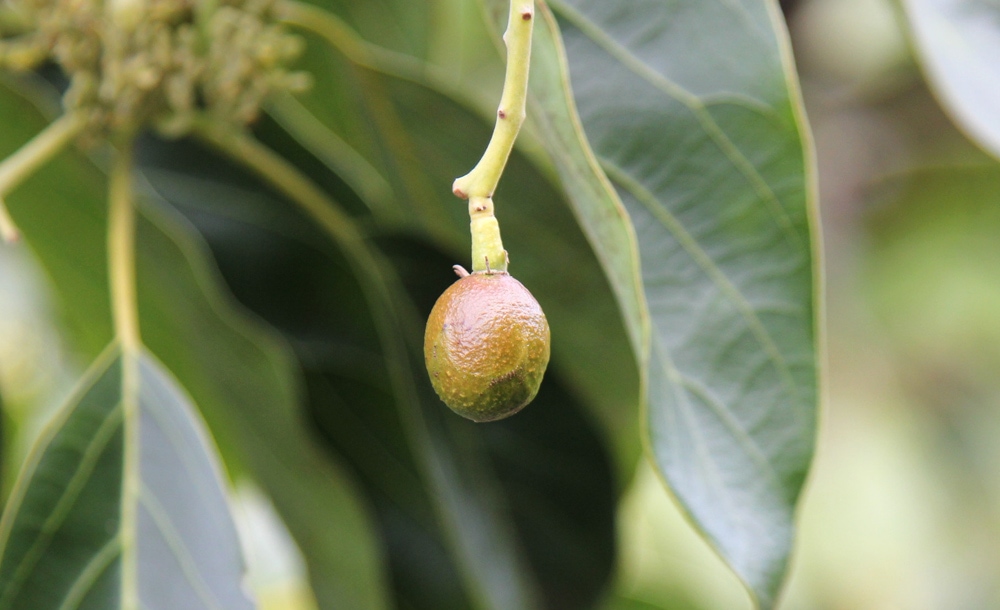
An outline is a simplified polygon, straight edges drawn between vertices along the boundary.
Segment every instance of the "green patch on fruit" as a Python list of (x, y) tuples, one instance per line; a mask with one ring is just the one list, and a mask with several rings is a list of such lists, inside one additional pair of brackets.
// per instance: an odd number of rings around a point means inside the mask
[(550, 355), (550, 330), (542, 309), (528, 290), (508, 273), (475, 273), (459, 279), (443, 293), (434, 306), (427, 323), (424, 346), (427, 367), (433, 387), (444, 403), (459, 415), (478, 422), (494, 421), (510, 416), (524, 408), (537, 395)]

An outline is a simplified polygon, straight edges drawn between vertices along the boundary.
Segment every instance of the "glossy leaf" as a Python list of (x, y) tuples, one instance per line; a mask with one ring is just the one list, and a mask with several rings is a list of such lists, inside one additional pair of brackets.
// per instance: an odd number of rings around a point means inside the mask
[[(530, 409), (539, 411), (532, 427), (519, 433), (515, 422), (478, 426), (457, 418), (440, 403), (430, 388), (418, 349), (423, 324), (407, 315), (406, 294), (397, 292), (398, 316), (411, 319), (400, 326), (397, 337), (409, 351), (410, 381), (417, 394), (401, 400), (393, 391), (385, 347), (378, 339), (374, 314), (365, 314), (365, 293), (337, 241), (321, 234), (279, 197), (269, 204), (260, 196), (269, 190), (250, 178), (223, 171), (188, 143), (162, 148), (162, 156), (147, 170), (156, 188), (203, 230), (237, 296), (292, 337), (305, 367), (313, 415), (331, 448), (346, 459), (364, 484), (377, 511), (386, 543), (397, 601), (408, 608), (532, 606), (536, 581), (548, 608), (570, 607), (572, 600), (592, 600), (604, 587), (612, 562), (614, 483), (600, 441), (567, 391), (554, 384)], [(425, 316), (439, 293), (453, 280), (449, 258), (413, 238), (385, 236), (378, 243), (399, 270), (409, 292)], [(228, 237), (238, 233), (268, 249), (267, 257), (252, 259)], [(295, 145), (267, 132), (266, 138), (296, 158)], [(586, 471), (587, 477), (575, 478), (573, 463)], [(542, 529), (557, 545), (543, 544)], [(524, 465), (523, 458), (538, 456), (535, 465)], [(240, 194), (258, 193), (250, 203)], [(383, 256), (370, 245), (372, 256)], [(561, 421), (563, 434), (554, 434)], [(550, 530), (541, 524), (560, 524)]]
[[(626, 207), (637, 237), (650, 330), (648, 352), (641, 352), (647, 379), (649, 440), (655, 462), (689, 515), (765, 607), (773, 607), (793, 543), (793, 512), (812, 454), (816, 401), (816, 370), (811, 240), (809, 231), (808, 182), (800, 115), (783, 27), (773, 3), (749, 0), (733, 3), (632, 3), (580, 0), (550, 2), (561, 27), (579, 118), (603, 169)], [(589, 233), (610, 275), (616, 273), (608, 263), (629, 249), (622, 236), (610, 241), (593, 229)], [(614, 210), (607, 200), (577, 198), (583, 219)], [(567, 110), (541, 105), (551, 122), (565, 121)], [(565, 182), (577, 179), (568, 164), (558, 164)], [(551, 69), (542, 68), (540, 78), (556, 78)], [(555, 149), (565, 147), (566, 138), (549, 142)], [(580, 154), (571, 147), (553, 156)], [(535, 91), (565, 83), (541, 83)], [(631, 298), (619, 286), (619, 298)], [(551, 56), (534, 63), (552, 64)]]
[[(238, 174), (227, 182), (214, 170), (201, 170), (193, 180), (216, 184), (214, 201), (206, 201), (204, 190), (185, 189), (181, 198), (175, 185), (185, 183), (185, 176), (176, 172), (178, 165), (191, 169), (192, 153), (168, 156), (171, 150), (164, 147), (154, 185), (178, 205), (193, 212), (193, 219), (215, 218), (206, 235), (218, 235), (219, 210), (237, 220), (245, 232), (253, 232), (272, 244), (280, 243), (282, 234), (274, 235), (269, 225), (301, 233), (314, 245), (337, 254), (339, 274), (324, 273), (321, 285), (339, 298), (356, 303), (352, 316), (338, 316), (336, 303), (320, 315), (300, 320), (299, 333), (318, 322), (317, 334), (312, 339), (311, 360), (323, 360), (315, 350), (324, 338), (335, 343), (327, 348), (334, 361), (318, 369), (333, 368), (323, 377), (332, 387), (333, 399), (347, 400), (348, 406), (373, 408), (379, 402), (383, 403), (380, 415), (395, 446), (395, 461), (406, 464), (403, 471), (413, 480), (403, 495), (397, 492), (390, 498), (410, 508), (408, 517), (424, 527), (453, 557), (452, 588), (465, 576), (467, 589), (450, 595), (479, 607), (531, 606), (530, 583), (524, 582), (503, 526), (503, 516), (482, 496), (490, 476), (472, 476), (478, 469), (474, 451), (459, 460), (438, 427), (424, 420), (409, 361), (399, 361), (400, 354), (406, 358), (405, 344), (390, 345), (379, 332), (394, 316), (389, 303), (365, 298), (379, 291), (365, 286), (365, 282), (383, 282), (381, 278), (369, 275), (359, 281), (349, 271), (368, 263), (360, 257), (372, 256), (367, 249), (357, 249), (357, 241), (343, 241), (346, 235), (357, 235), (346, 217), (341, 219), (341, 233), (326, 235), (279, 198), (263, 196), (253, 208), (238, 198), (219, 199), (218, 194), (227, 190), (235, 194), (240, 187), (266, 194), (267, 186)], [(424, 607), (434, 599), (418, 591), (407, 602)], [(366, 366), (343, 362), (344, 351), (365, 357)], [(244, 282), (261, 280), (242, 264), (238, 272)], [(313, 308), (324, 303), (317, 293), (301, 304)], [(398, 342), (405, 340), (404, 331), (396, 327), (390, 340)], [(286, 294), (287, 285), (270, 288), (276, 294)], [(302, 267), (322, 270), (324, 266), (300, 262)], [(275, 319), (284, 326), (292, 316)], [(288, 220), (275, 223), (283, 213)], [(301, 305), (292, 303), (284, 306), (295, 309)], [(502, 583), (492, 576), (506, 576)], [(380, 479), (389, 473), (374, 473)], [(326, 323), (327, 317), (341, 322)], [(381, 440), (377, 445), (393, 446)], [(336, 331), (342, 323), (345, 331)], [(260, 295), (250, 302), (260, 302)]]
[(0, 608), (64, 609), (69, 608), (110, 609), (140, 606), (151, 609), (249, 609), (255, 607), (243, 589), (244, 567), (237, 535), (229, 513), (222, 477), (195, 409), (166, 371), (147, 354), (125, 354), (115, 345), (101, 357), (38, 444), (19, 478), (0, 526)]
[[(409, 222), (384, 221), (378, 205), (368, 205), (382, 230), (407, 231), (422, 235), (452, 256), (452, 263), (468, 263), (469, 233), (466, 203), (451, 195), (452, 180), (472, 168), (489, 139), (490, 126), (420, 64), (372, 56), (370, 65), (357, 63), (322, 39), (311, 37), (307, 64), (314, 73), (332, 76), (326, 84), (302, 97), (300, 108), (364, 159), (391, 187), (394, 205)], [(614, 296), (596, 258), (557, 189), (523, 155), (514, 152), (495, 199), (506, 246), (512, 257), (512, 273), (531, 290), (549, 316), (557, 364), (602, 424), (615, 446), (623, 481), (630, 475), (638, 455), (638, 375)], [(276, 119), (320, 159), (328, 157), (323, 148), (312, 148), (308, 123), (291, 120), (285, 109), (277, 109)], [(350, 116), (372, 117), (365, 123), (344, 120)], [(429, 229), (420, 219), (431, 218)], [(332, 162), (330, 169), (338, 172), (338, 165)], [(584, 298), (589, 306), (578, 306)]]
[(314, 3), (339, 16), (356, 31), (363, 31), (371, 42), (395, 51), (421, 57), (427, 54), (430, 46), (429, 35), (433, 20), (438, 17), (428, 3), (409, 0), (374, 0), (370, 2), (353, 2), (349, 0), (313, 0)]
[[(323, 454), (301, 416), (297, 394), (299, 380), (285, 343), (262, 329), (260, 322), (235, 309), (202, 245), (182, 218), (158, 206), (143, 206), (138, 229), (140, 318), (145, 341), (178, 377), (197, 402), (231, 466), (248, 470), (269, 494), (306, 557), (320, 608), (358, 607), (383, 608), (385, 603), (381, 558), (362, 504), (357, 499), (351, 482), (330, 458)], [(77, 154), (64, 154), (7, 198), (13, 214), (50, 278), (79, 349), (92, 355), (110, 338), (105, 261), (105, 189), (100, 171)], [(11, 150), (44, 125), (34, 108), (8, 91), (0, 88), (0, 117), (4, 117), (0, 138), (4, 152)]]
[[(145, 314), (144, 335), (149, 344), (158, 346), (160, 354), (174, 362), (187, 387), (213, 401), (205, 411), (220, 442), (226, 442), (230, 453), (266, 490), (306, 558), (309, 576), (320, 608), (359, 607), (378, 609), (386, 606), (384, 569), (367, 508), (344, 468), (324, 454), (304, 419), (298, 394), (299, 374), (286, 346), (270, 333), (263, 332), (258, 321), (234, 309), (229, 294), (223, 295), (224, 283), (212, 266), (204, 245), (194, 239), (192, 228), (177, 215), (154, 203), (143, 210), (148, 221), (140, 224), (141, 256), (139, 263), (141, 312)], [(181, 332), (198, 327), (200, 336), (196, 342)]]
[(1000, 4), (987, 0), (902, 0), (902, 5), (911, 29), (911, 35), (917, 55), (931, 85), (944, 107), (967, 134), (995, 156), (1000, 157), (1000, 63), (996, 59), (1000, 53)]

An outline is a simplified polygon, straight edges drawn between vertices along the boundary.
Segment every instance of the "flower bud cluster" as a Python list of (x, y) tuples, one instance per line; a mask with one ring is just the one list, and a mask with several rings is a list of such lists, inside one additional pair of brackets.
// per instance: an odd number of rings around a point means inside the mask
[(200, 112), (211, 116), (215, 120), (244, 125), (254, 120), (266, 95), (278, 90), (298, 90), (310, 86), (308, 75), (288, 68), (301, 51), (301, 39), (286, 31), (274, 18), (274, 0), (14, 0), (14, 14), (24, 30), (0, 40), (0, 67), (27, 70), (49, 60), (59, 65), (71, 82), (64, 96), (65, 110), (86, 116), (89, 135), (101, 137), (151, 124), (167, 135), (182, 135)]

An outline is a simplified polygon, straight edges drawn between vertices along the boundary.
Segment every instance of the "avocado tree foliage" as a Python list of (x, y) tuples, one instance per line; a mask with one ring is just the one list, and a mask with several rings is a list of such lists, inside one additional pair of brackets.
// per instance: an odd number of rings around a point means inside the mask
[[(27, 459), (0, 521), (0, 608), (251, 608), (254, 603), (241, 586), (243, 567), (217, 456), (266, 492), (302, 550), (319, 608), (583, 608), (599, 606), (613, 593), (616, 506), (642, 454), (646, 454), (698, 531), (738, 575), (760, 608), (775, 606), (794, 540), (794, 512), (813, 451), (817, 394), (815, 248), (811, 158), (784, 24), (775, 1), (547, 0), (536, 4), (524, 144), (513, 152), (499, 186), (464, 196), (495, 200), (513, 273), (537, 297), (551, 326), (551, 365), (531, 408), (504, 421), (476, 424), (453, 415), (435, 395), (423, 363), (423, 328), (434, 301), (454, 280), (451, 266), (469, 260), (469, 214), (453, 195), (453, 182), (480, 158), (496, 116), (495, 62), (469, 69), (462, 59), (500, 42), (511, 8), (506, 0), (263, 1), (114, 0), (26, 0), (0, 4), (0, 195), (6, 236), (21, 235), (48, 273), (74, 345), (95, 362)], [(459, 7), (483, 13), (482, 34), (459, 36)]]

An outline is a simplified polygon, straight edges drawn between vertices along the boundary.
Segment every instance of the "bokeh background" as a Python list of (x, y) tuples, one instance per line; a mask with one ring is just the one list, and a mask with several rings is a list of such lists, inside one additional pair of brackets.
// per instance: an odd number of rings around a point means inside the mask
[[(1000, 609), (1000, 161), (987, 156), (954, 126), (926, 86), (892, 0), (804, 0), (784, 2), (817, 151), (826, 276), (826, 383), (817, 456), (799, 513), (800, 538), (782, 608), (788, 610), (981, 610)], [(83, 365), (60, 338), (59, 318), (28, 247), (0, 247), (0, 394), (4, 399), (2, 494), (8, 493), (17, 465), (43, 421), (66, 395)], [(619, 593), (638, 601), (627, 607), (699, 610), (742, 610), (751, 606), (741, 586), (684, 521), (648, 467), (643, 466), (633, 482), (621, 509)], [(237, 482), (237, 514), (248, 549), (252, 581), (265, 610), (308, 610), (314, 607), (303, 579), (301, 560), (266, 499), (248, 483)], [(492, 50), (476, 44), (479, 14), (463, 0), (454, 0), (456, 9), (442, 30), (470, 32), (441, 42), (439, 63), (461, 78), (472, 75), (496, 82), (500, 67)], [(485, 105), (491, 104), (490, 87), (482, 87)]]

